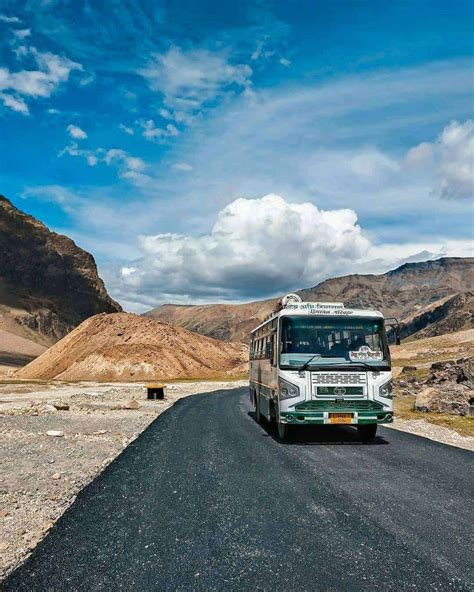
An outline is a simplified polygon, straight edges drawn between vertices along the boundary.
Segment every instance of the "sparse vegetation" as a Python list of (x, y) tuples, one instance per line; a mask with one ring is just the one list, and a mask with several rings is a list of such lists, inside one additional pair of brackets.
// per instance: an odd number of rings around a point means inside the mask
[[(448, 413), (422, 412), (414, 409), (415, 395), (401, 394), (404, 389), (399, 388), (399, 381), (404, 381), (409, 384), (414, 382), (423, 384), (429, 376), (431, 363), (474, 357), (474, 333), (473, 329), (454, 333), (412, 341), (404, 341), (401, 346), (394, 347), (392, 353), (395, 379), (395, 393), (399, 395), (395, 399), (395, 416), (400, 419), (407, 420), (424, 420), (432, 424), (449, 428), (464, 436), (474, 436), (474, 418)], [(417, 369), (406, 372), (402, 372), (403, 367), (413, 366)]]
[(446, 413), (424, 413), (414, 410), (414, 406), (415, 396), (404, 396), (396, 398), (394, 403), (395, 411), (395, 416), (400, 419), (409, 420), (424, 420), (432, 424), (449, 428), (464, 436), (469, 436), (474, 437), (474, 418), (470, 418)]

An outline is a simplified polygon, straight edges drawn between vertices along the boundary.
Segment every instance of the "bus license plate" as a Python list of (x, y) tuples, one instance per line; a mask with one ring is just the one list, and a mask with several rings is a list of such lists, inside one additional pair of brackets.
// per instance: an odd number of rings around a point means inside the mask
[(329, 413), (329, 422), (333, 424), (352, 424), (353, 414), (349, 413)]

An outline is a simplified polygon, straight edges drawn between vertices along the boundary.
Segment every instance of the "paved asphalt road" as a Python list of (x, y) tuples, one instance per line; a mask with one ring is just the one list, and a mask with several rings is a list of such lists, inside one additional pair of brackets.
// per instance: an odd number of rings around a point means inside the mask
[(147, 590), (168, 591), (257, 590), (280, 591), (437, 591), (472, 590), (472, 559), (470, 552), (473, 480), (471, 453), (393, 430), (382, 428), (374, 444), (359, 444), (354, 429), (333, 427), (308, 429), (292, 444), (279, 444), (273, 434), (255, 423), (245, 388), (185, 398), (157, 419), (122, 455), (85, 489), (29, 559), (4, 583), (6, 590), (45, 591)]

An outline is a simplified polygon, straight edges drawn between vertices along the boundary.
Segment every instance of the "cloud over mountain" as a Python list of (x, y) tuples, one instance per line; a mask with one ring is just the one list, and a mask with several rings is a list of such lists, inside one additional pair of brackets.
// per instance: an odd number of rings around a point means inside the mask
[(173, 234), (140, 237), (143, 258), (133, 263), (133, 267), (121, 268), (122, 281), (127, 289), (153, 294), (160, 284), (160, 291), (178, 295), (189, 294), (200, 297), (242, 298), (255, 296), (270, 289), (283, 289), (307, 282), (328, 274), (338, 260), (349, 261), (359, 259), (371, 245), (358, 226), (356, 213), (348, 209), (324, 211), (309, 203), (293, 204), (276, 195), (271, 194), (258, 199), (237, 199), (220, 211), (210, 234), (195, 237)]
[(464, 255), (470, 253), (468, 241), (448, 241), (445, 245), (433, 244), (375, 245), (359, 225), (356, 213), (350, 209), (322, 210), (312, 203), (292, 203), (277, 195), (271, 194), (259, 198), (234, 200), (220, 211), (210, 233), (198, 236), (167, 233), (138, 237), (143, 257), (121, 267), (115, 277), (109, 277), (110, 286), (116, 296), (138, 310), (140, 306), (169, 301), (188, 302), (225, 300), (236, 301), (274, 295), (338, 275), (357, 271), (378, 273), (394, 267), (407, 260), (415, 261), (448, 255)]

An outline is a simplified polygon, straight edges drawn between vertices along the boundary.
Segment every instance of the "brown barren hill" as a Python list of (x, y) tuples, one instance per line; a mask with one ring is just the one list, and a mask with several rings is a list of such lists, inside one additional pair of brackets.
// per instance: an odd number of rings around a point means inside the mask
[[(384, 274), (357, 274), (329, 279), (313, 287), (296, 292), (306, 301), (343, 302), (347, 307), (380, 309), (386, 316), (397, 316), (400, 320), (409, 319), (404, 325), (404, 337), (424, 330), (426, 335), (435, 335), (440, 333), (472, 327), (472, 317), (469, 313), (469, 291), (474, 291), (474, 258), (454, 258), (408, 263)], [(279, 299), (270, 299), (245, 304), (181, 305), (165, 304), (147, 312), (147, 316), (184, 327), (190, 330), (218, 339), (248, 342), (250, 333), (274, 308)], [(436, 313), (431, 313), (429, 307), (435, 303), (443, 304), (442, 299), (458, 295), (444, 307), (438, 308)], [(435, 322), (437, 327), (430, 327)]]
[(248, 348), (240, 343), (227, 343), (190, 332), (184, 329), (151, 319), (128, 313), (98, 314), (86, 320), (82, 324), (36, 359), (16, 373), (17, 377), (32, 379), (95, 380), (140, 380), (202, 378), (213, 378), (238, 375), (247, 371)]

